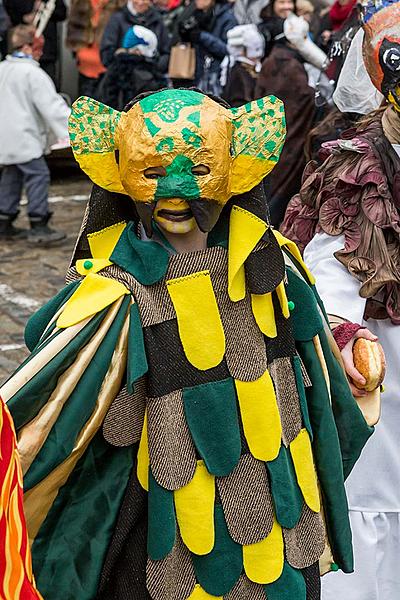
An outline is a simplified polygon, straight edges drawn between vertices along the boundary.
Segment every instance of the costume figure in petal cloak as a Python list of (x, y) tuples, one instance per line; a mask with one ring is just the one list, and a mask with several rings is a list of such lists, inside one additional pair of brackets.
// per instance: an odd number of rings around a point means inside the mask
[(261, 182), (277, 161), (286, 135), (283, 104), (273, 96), (233, 109), (195, 90), (167, 90), (140, 97), (120, 113), (86, 97), (75, 102), (70, 122), (72, 147), (79, 164), (95, 183), (67, 277), (67, 286), (29, 321), (25, 336), (32, 354), (2, 389), (16, 422), (25, 477), (25, 503), (38, 585), (46, 600), (139, 599), (166, 600), (319, 598), (319, 560), (323, 569), (353, 570), (351, 540), (343, 482), (373, 430), (365, 421), (344, 378), (314, 283), (295, 245), (269, 227)]

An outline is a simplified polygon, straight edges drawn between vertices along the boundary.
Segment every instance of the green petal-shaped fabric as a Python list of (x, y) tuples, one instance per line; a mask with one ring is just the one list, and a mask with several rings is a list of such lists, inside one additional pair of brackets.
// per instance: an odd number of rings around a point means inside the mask
[(313, 442), (313, 452), (318, 478), (322, 491), (324, 502), (326, 525), (330, 543), (335, 561), (344, 572), (348, 573), (353, 571), (353, 560), (350, 524), (348, 518), (348, 506), (344, 486), (342, 458), (337, 429), (332, 411), (331, 403), (322, 367), (312, 341), (297, 342), (297, 348), (312, 383), (306, 390), (307, 403), (314, 437)]
[(167, 556), (172, 550), (175, 544), (176, 532), (176, 523), (174, 507), (174, 499), (173, 492), (167, 490), (159, 485), (149, 469), (148, 515), (148, 532), (147, 543), (148, 555), (151, 560), (161, 560)]
[(289, 451), (282, 444), (278, 457), (274, 460), (266, 463), (269, 474), (271, 491), (274, 503), (276, 518), (280, 525), (288, 529), (292, 529), (298, 522), (301, 515), (303, 503), (303, 497), (300, 489), (298, 485), (293, 463)]
[(285, 560), (283, 572), (279, 579), (272, 583), (264, 586), (268, 600), (307, 600), (307, 594), (305, 581), (301, 571), (293, 568)]
[(307, 402), (304, 385), (300, 360), (298, 356), (294, 356), (293, 359), (293, 364), (296, 381), (297, 389), (300, 401), (300, 405), (304, 427), (305, 427), (310, 436), (311, 442), (313, 438), (313, 435), (308, 411)]
[(233, 541), (229, 534), (223, 512), (222, 505), (218, 504), (215, 507), (215, 544), (213, 549), (209, 554), (202, 556), (192, 554), (192, 558), (195, 570), (197, 580), (206, 592), (214, 596), (223, 596), (229, 592), (234, 586), (240, 577), (243, 568), (242, 547)]
[(144, 342), (143, 331), (137, 304), (135, 302), (130, 309), (130, 318), (128, 344), (127, 375), (127, 389), (129, 393), (133, 394), (134, 383), (144, 375), (148, 370), (148, 366)]
[(194, 442), (210, 473), (216, 476), (228, 476), (239, 462), (241, 451), (241, 442), (237, 408), (236, 393), (233, 378), (184, 389), (183, 396), (186, 419)]
[(286, 291), (288, 300), (294, 302), (294, 307), (291, 313), (291, 318), (293, 329), (293, 334), (296, 341), (305, 341), (310, 340), (323, 329), (323, 323), (318, 308), (317, 302), (312, 290), (308, 284), (297, 275), (291, 268), (287, 268), (288, 284)]

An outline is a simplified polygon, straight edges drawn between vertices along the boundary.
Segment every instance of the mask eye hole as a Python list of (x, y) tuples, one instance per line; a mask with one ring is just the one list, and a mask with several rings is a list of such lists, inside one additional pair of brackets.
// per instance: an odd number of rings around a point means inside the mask
[(400, 50), (396, 48), (390, 48), (384, 51), (383, 57), (383, 61), (386, 67), (392, 71), (400, 71)]
[(150, 167), (144, 170), (144, 176), (148, 179), (156, 179), (167, 176), (166, 175), (166, 171), (164, 167)]
[(207, 166), (203, 164), (201, 164), (193, 166), (191, 170), (193, 175), (200, 176), (208, 175), (210, 172), (210, 168)]

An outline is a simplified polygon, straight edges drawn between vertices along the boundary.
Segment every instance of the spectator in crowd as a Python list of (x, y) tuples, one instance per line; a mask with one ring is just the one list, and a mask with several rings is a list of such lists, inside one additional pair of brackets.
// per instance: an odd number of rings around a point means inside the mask
[(123, 41), (127, 31), (135, 25), (139, 25), (151, 30), (156, 35), (158, 42), (158, 53), (157, 66), (159, 71), (164, 74), (167, 72), (170, 52), (170, 39), (162, 18), (158, 10), (151, 5), (151, 0), (128, 0), (127, 5), (112, 15), (105, 29), (101, 43), (100, 55), (104, 66), (108, 68), (112, 63), (116, 56), (116, 52), (123, 47)]
[(276, 37), (283, 37), (283, 21), (292, 13), (297, 14), (296, 5), (296, 0), (271, 0), (265, 8), (261, 12), (261, 22), (259, 25), (259, 29), (265, 40), (265, 57), (270, 53)]
[(320, 35), (320, 43), (323, 48), (329, 51), (335, 39), (335, 34), (338, 34), (343, 27), (347, 30), (347, 21), (352, 19), (352, 14), (354, 11), (354, 15), (358, 21), (357, 0), (335, 0), (330, 9), (326, 12), (321, 20)]
[(238, 24), (233, 13), (232, 4), (221, 0), (194, 0), (193, 5), (190, 5), (180, 19), (178, 26), (178, 33), (174, 41), (190, 42), (196, 51), (196, 62), (195, 85), (204, 92), (219, 95), (221, 91), (220, 78), (220, 67), (224, 57), (228, 55), (227, 43), (227, 32)]
[(191, 2), (191, 0), (153, 0), (153, 5), (156, 7), (163, 19), (163, 21), (171, 37), (173, 36), (177, 23), (187, 7)]
[(310, 24), (312, 23), (315, 8), (310, 0), (297, 0), (296, 5), (296, 12), (297, 16), (301, 16), (302, 17)]
[[(64, 0), (56, 0), (54, 10), (44, 31), (44, 46), (42, 56), (40, 60), (40, 65), (52, 79), (55, 83), (57, 82), (56, 73), (56, 65), (58, 57), (58, 35), (57, 24), (65, 20), (67, 15), (66, 5)], [(30, 24), (33, 22), (36, 12), (40, 5), (40, 1), (36, 0), (3, 0), (12, 24), (14, 26), (21, 24)]]
[(261, 16), (261, 12), (268, 4), (270, 0), (235, 0), (234, 3), (234, 14), (239, 25), (246, 24), (254, 24), (258, 25), (262, 20)]
[[(300, 188), (302, 172), (305, 166), (304, 144), (308, 133), (314, 124), (315, 108), (315, 90), (310, 86), (303, 56), (284, 36), (284, 17), (275, 17), (274, 45), (268, 57), (264, 60), (256, 86), (256, 97), (260, 98), (267, 94), (273, 94), (284, 102), (287, 125), (287, 135), (280, 163), (269, 178), (270, 188), (270, 206), (271, 220), (274, 225), (278, 226), (284, 215), (286, 207), (290, 199)], [(276, 0), (273, 4), (283, 2), (288, 0)], [(282, 10), (281, 15), (286, 14)]]
[[(54, 141), (68, 138), (68, 124), (69, 108), (58, 94), (50, 77), (41, 69), (33, 54), (34, 29), (27, 25), (20, 25), (13, 30), (11, 36), (11, 54), (0, 65), (0, 121), (2, 125), (2, 143), (0, 147), (0, 163), (3, 167), (0, 183), (0, 239), (11, 239), (28, 236), (30, 242), (43, 245), (58, 242), (65, 237), (63, 233), (50, 229), (48, 223), (51, 216), (48, 206), (49, 170), (43, 155), (51, 143), (51, 136)], [(29, 233), (14, 227), (13, 223), (17, 216), (23, 187), (28, 197), (28, 212), (31, 228)]]
[(108, 105), (120, 110), (133, 98), (144, 92), (155, 91), (166, 86), (167, 82), (165, 78), (159, 71), (157, 65), (157, 38), (154, 32), (139, 25), (134, 25), (125, 35), (122, 44), (122, 48), (116, 51), (114, 59), (109, 67), (102, 84), (102, 100)]
[(117, 10), (126, 5), (126, 0), (72, 0), (70, 6), (67, 31), (66, 44), (75, 54), (79, 76), (79, 94), (97, 98), (98, 87), (102, 77), (106, 70), (100, 59), (100, 44), (105, 27), (111, 15)]
[(222, 66), (222, 72), (221, 83), (224, 87), (223, 96), (231, 106), (237, 107), (252, 101), (255, 97), (255, 89), (256, 83), (261, 67), (261, 60), (264, 54), (264, 39), (257, 29), (256, 25), (247, 24), (238, 26), (228, 31), (227, 42), (229, 56), (224, 59)]

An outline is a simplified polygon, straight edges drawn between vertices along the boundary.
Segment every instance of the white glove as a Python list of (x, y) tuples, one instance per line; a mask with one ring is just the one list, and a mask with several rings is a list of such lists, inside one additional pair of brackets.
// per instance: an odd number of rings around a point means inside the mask
[(308, 35), (309, 31), (309, 25), (303, 17), (298, 17), (292, 13), (285, 19), (284, 26), (284, 34), (286, 38), (297, 50), (302, 56), (305, 61), (313, 65), (319, 69), (324, 69), (328, 61), (325, 53), (315, 44), (311, 40)]

